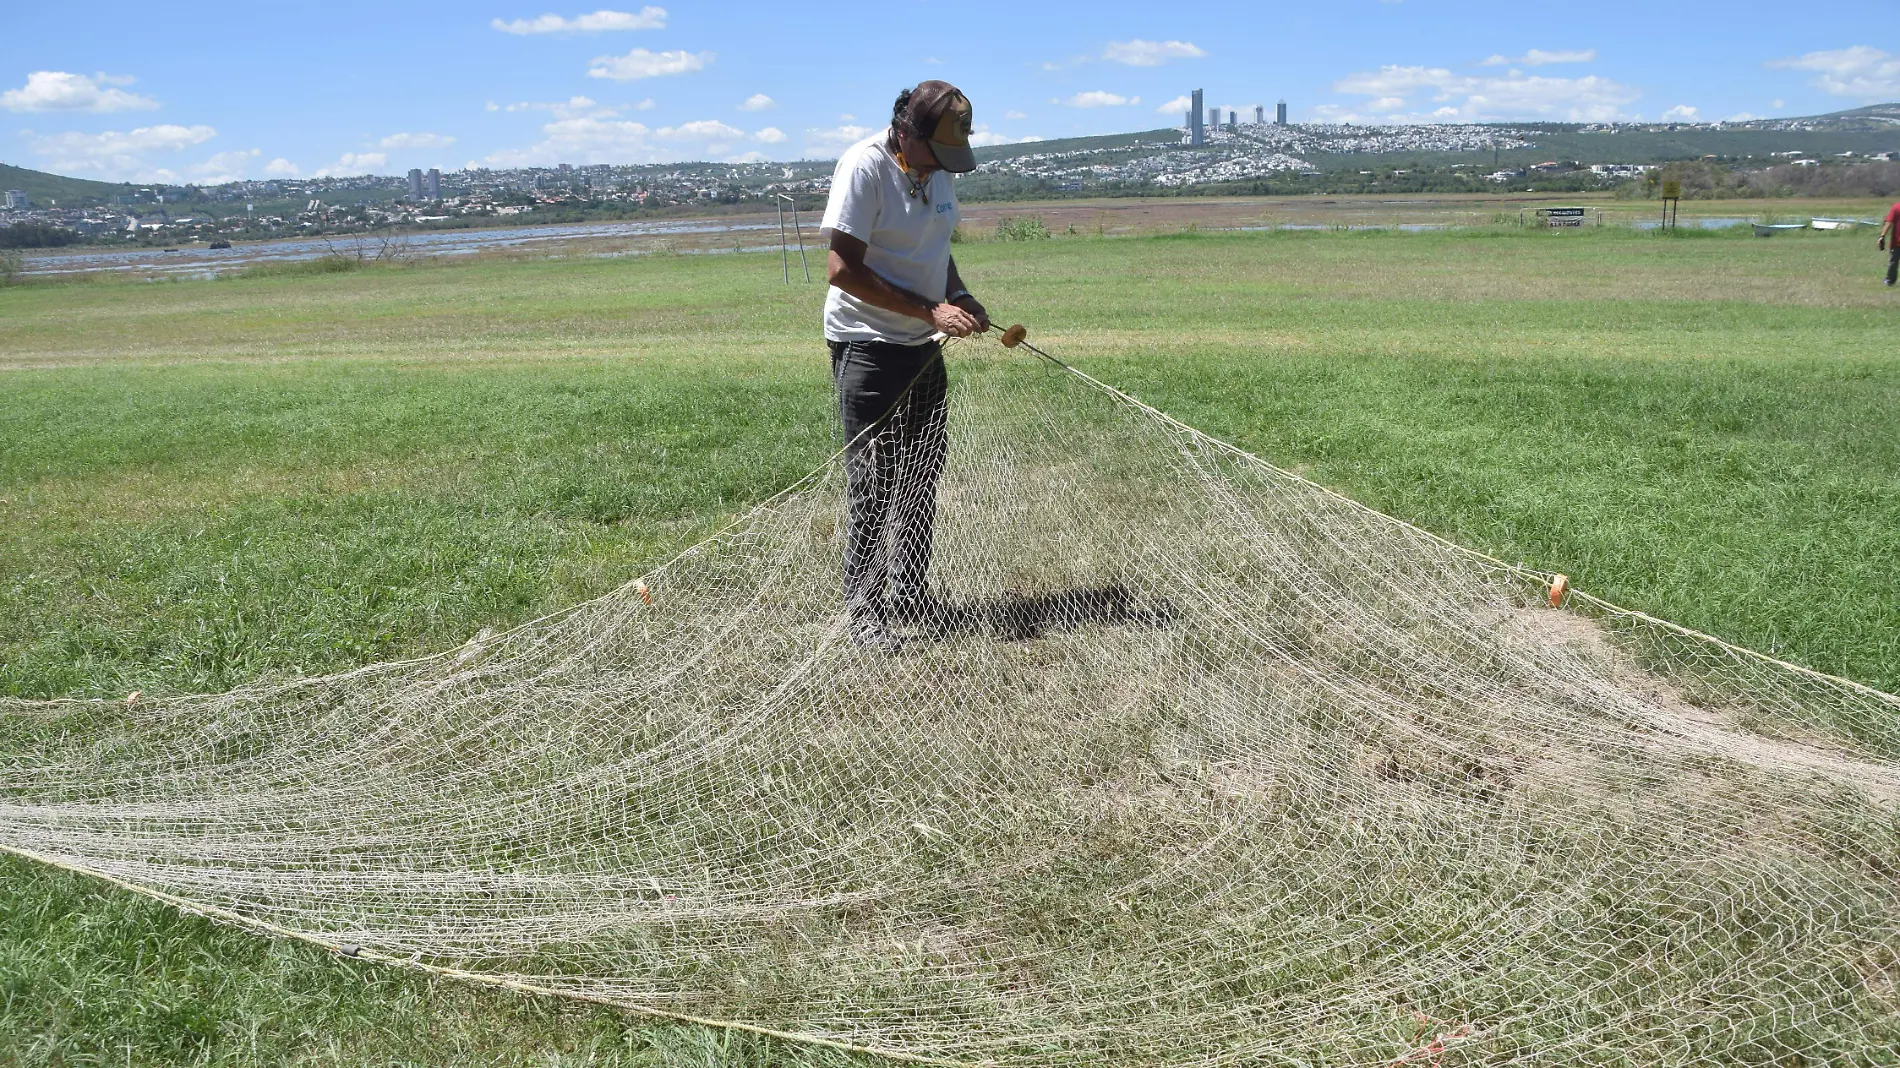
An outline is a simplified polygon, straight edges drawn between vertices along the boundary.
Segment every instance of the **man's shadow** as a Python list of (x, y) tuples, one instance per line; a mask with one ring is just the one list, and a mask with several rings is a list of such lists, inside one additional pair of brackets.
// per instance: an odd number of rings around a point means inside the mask
[(1068, 632), (1087, 626), (1132, 626), (1159, 630), (1172, 624), (1178, 613), (1175, 605), (1164, 598), (1139, 598), (1117, 583), (1099, 588), (1077, 589), (1032, 596), (1018, 595), (968, 603), (942, 602), (933, 616), (916, 624), (921, 636), (943, 638), (984, 633), (1006, 641), (1029, 641), (1053, 632)]

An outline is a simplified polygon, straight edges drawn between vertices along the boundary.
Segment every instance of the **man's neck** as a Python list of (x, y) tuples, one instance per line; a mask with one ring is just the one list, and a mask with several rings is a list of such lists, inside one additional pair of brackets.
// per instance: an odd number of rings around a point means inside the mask
[(893, 159), (914, 183), (921, 184), (929, 180), (935, 169), (925, 169), (915, 166), (903, 150), (902, 141), (893, 130), (887, 138), (885, 147)]

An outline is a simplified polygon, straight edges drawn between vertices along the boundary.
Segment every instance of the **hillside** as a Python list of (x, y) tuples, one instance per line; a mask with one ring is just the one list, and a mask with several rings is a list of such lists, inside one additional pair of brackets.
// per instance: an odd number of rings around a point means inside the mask
[[(1602, 188), (1616, 180), (1588, 173), (1589, 164), (1654, 165), (1709, 158), (1753, 171), (1797, 157), (1846, 163), (1872, 155), (1900, 152), (1900, 104), (1884, 104), (1824, 115), (1727, 123), (1511, 123), (1373, 126), (1349, 124), (1241, 125), (1211, 129), (1205, 146), (1185, 146), (1177, 129), (993, 147), (979, 151), (980, 168), (962, 186), (970, 199), (1005, 199), (1070, 194), (1177, 194), (1191, 192), (1424, 192), (1493, 187), (1482, 176), (1508, 171), (1539, 188)], [(1546, 169), (1531, 176), (1530, 169), (1554, 161), (1561, 178)]]
[(128, 190), (129, 186), (63, 176), (2, 163), (0, 163), (0, 189), (24, 191), (38, 204), (58, 203), (62, 205), (77, 206), (86, 199), (106, 200)]

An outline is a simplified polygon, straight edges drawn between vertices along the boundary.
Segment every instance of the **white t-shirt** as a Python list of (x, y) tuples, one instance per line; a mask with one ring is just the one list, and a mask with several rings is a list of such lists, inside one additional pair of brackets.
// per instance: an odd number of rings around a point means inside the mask
[[(931, 173), (921, 196), (910, 196), (911, 181), (885, 146), (886, 131), (847, 148), (836, 165), (821, 230), (838, 230), (867, 243), (866, 266), (893, 285), (934, 301), (946, 299), (951, 235), (960, 218), (951, 175), (941, 170)], [(910, 345), (927, 341), (935, 331), (928, 322), (869, 304), (834, 287), (829, 289), (824, 310), (824, 334), (829, 341), (884, 341)]]

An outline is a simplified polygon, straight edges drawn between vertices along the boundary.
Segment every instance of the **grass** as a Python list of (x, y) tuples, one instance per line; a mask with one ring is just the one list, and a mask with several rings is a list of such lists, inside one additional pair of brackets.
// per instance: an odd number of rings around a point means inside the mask
[[(484, 260), (161, 284), (27, 285), (0, 294), (0, 692), (23, 696), (200, 690), (338, 668), (453, 644), (615, 586), (818, 463), (833, 447), (822, 352), (813, 330), (821, 288), (780, 285), (776, 258), (744, 255), (593, 260)], [(1900, 685), (1900, 581), (1884, 563), (1900, 555), (1900, 314), (1862, 240), (1818, 233), (1755, 241), (1743, 234), (1511, 233), (1214, 234), (959, 245), (961, 268), (1003, 318), (1026, 321), (1047, 348), (1193, 423), (1387, 511), (1494, 554), (1569, 573), (1582, 589), (1890, 690)], [(689, 1029), (658, 1028), (366, 968), (206, 924), (70, 877), (8, 861), (0, 886), (0, 1056), (27, 1064), (114, 1063), (768, 1063), (805, 1053)]]

